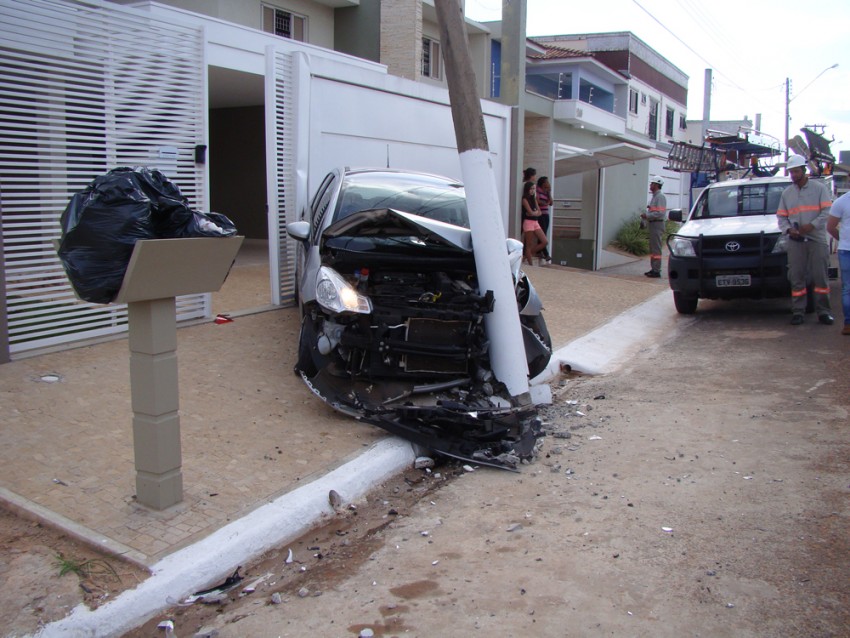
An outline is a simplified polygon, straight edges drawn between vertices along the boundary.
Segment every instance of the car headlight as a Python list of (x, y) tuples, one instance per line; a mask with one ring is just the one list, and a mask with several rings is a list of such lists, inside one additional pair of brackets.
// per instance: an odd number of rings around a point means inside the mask
[(694, 246), (694, 240), (687, 238), (673, 235), (669, 237), (667, 242), (670, 253), (676, 257), (696, 257), (696, 252)]
[(779, 235), (771, 251), (773, 254), (786, 253), (787, 249), (788, 235), (783, 233)]
[(324, 308), (335, 313), (348, 312), (367, 314), (372, 313), (372, 305), (369, 298), (358, 293), (345, 279), (332, 269), (327, 267), (321, 267), (318, 274), (316, 285), (316, 300)]

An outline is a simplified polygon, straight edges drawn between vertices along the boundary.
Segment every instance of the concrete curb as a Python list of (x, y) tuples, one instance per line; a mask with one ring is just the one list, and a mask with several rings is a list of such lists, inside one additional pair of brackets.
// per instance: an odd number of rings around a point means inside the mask
[(167, 556), (152, 567), (152, 576), (135, 588), (124, 592), (114, 600), (94, 610), (78, 605), (67, 618), (44, 626), (35, 636), (47, 638), (61, 636), (109, 638), (118, 637), (142, 624), (170, 605), (169, 600), (179, 600), (202, 588), (223, 580), (236, 567), (272, 549), (283, 546), (311, 529), (334, 513), (328, 501), (329, 490), (335, 490), (348, 502), (361, 498), (377, 485), (413, 465), (417, 452), (409, 442), (396, 438), (388, 438), (380, 441), (355, 459), (310, 483), (288, 493), (218, 530), (201, 541)]
[(534, 379), (534, 383), (545, 382), (559, 375), (563, 364), (568, 365), (573, 370), (590, 374), (604, 374), (616, 370), (627, 360), (648, 344), (652, 343), (687, 319), (677, 314), (669, 290), (665, 290), (615, 317), (608, 322), (557, 350), (553, 355), (547, 369)]

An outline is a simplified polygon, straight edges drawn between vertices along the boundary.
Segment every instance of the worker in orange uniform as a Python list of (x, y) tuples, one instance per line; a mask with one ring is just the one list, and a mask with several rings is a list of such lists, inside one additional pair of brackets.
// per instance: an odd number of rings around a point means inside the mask
[(792, 155), (786, 165), (793, 183), (782, 192), (777, 211), (777, 220), (780, 231), (787, 235), (788, 278), (791, 285), (792, 326), (803, 324), (807, 300), (807, 282), (812, 282), (815, 306), (819, 322), (830, 326), (834, 321), (831, 311), (828, 280), (829, 250), (825, 227), (831, 208), (831, 193), (823, 183), (809, 178), (806, 172), (806, 159), (799, 155)]
[(650, 270), (643, 274), (649, 278), (661, 278), (662, 252), (662, 242), (666, 218), (666, 197), (661, 191), (663, 184), (663, 179), (659, 176), (651, 176), (649, 189), (652, 196), (647, 208), (647, 212), (641, 214), (641, 218), (648, 223), (649, 230)]

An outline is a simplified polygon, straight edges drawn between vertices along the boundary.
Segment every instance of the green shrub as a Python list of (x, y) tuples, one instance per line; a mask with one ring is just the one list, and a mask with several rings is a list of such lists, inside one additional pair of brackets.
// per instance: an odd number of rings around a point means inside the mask
[(648, 230), (640, 227), (641, 218), (636, 214), (625, 222), (616, 235), (613, 243), (617, 248), (640, 257), (649, 254), (649, 243)]
[[(649, 254), (649, 232), (647, 228), (640, 228), (641, 221), (639, 213), (635, 213), (634, 216), (627, 220), (620, 229), (612, 242), (614, 246), (626, 252), (639, 256), (644, 256)], [(668, 220), (665, 223), (665, 228), (662, 240), (663, 245), (666, 245), (667, 237), (671, 234), (675, 234), (681, 226), (679, 223)]]

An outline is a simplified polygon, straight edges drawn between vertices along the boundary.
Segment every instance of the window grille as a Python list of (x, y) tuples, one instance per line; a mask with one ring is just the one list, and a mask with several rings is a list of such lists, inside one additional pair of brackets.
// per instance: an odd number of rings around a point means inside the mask
[(422, 74), (423, 76), (438, 80), (441, 78), (441, 55), (439, 42), (426, 37), (422, 41), (423, 45), (422, 56)]
[(638, 91), (634, 90), (635, 89), (630, 89), (629, 107), (629, 111), (634, 114), (638, 114)]
[(299, 41), (305, 41), (306, 27), (306, 18), (275, 7), (263, 6), (263, 31), (279, 36)]

